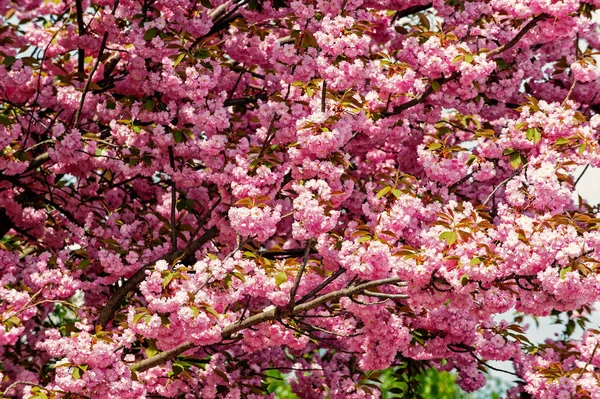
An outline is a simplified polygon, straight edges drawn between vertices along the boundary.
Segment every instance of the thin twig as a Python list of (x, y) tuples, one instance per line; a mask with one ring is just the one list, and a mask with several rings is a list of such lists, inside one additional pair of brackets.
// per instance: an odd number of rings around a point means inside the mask
[(171, 224), (171, 251), (173, 252), (177, 251), (177, 240), (176, 217), (176, 206), (177, 198), (176, 185), (174, 177), (175, 171), (175, 164), (173, 150), (173, 146), (168, 146), (168, 150), (170, 166), (172, 170), (171, 183), (171, 208), (170, 212)]
[[(75, 0), (76, 8), (77, 19), (78, 31), (78, 36), (81, 37), (85, 35), (85, 28), (83, 18), (83, 13), (82, 0)], [(78, 72), (82, 77), (84, 73), (84, 68), (85, 50), (79, 46), (78, 51)]]
[(372, 297), (382, 298), (391, 299), (405, 299), (409, 298), (409, 295), (403, 294), (392, 294), (376, 292), (368, 291), (366, 291), (362, 294), (364, 295)]
[[(328, 293), (316, 298), (309, 302), (295, 306), (293, 309), (288, 308), (284, 309), (278, 308), (267, 310), (247, 318), (241, 323), (230, 324), (223, 328), (221, 334), (222, 341), (231, 338), (234, 334), (259, 324), (270, 321), (280, 321), (285, 318), (295, 316), (316, 308), (328, 302), (334, 301), (344, 297), (349, 297), (363, 292), (368, 289), (390, 284), (394, 284), (403, 281), (398, 277), (394, 277), (384, 279), (371, 281), (355, 286)], [(188, 342), (174, 348), (138, 362), (131, 366), (131, 370), (137, 372), (141, 372), (164, 363), (187, 351), (197, 346), (192, 342)]]
[(574, 186), (577, 186), (578, 183), (583, 176), (585, 174), (589, 167), (589, 164), (587, 164), (584, 169), (581, 173), (576, 180), (574, 184)]
[(326, 110), (326, 98), (327, 88), (327, 84), (325, 80), (323, 80), (322, 85), (321, 107), (321, 112), (323, 112), (323, 114)]
[(217, 228), (213, 226), (205, 232), (202, 236), (195, 240), (183, 251), (171, 252), (162, 257), (144, 265), (132, 276), (120, 286), (115, 291), (100, 312), (99, 316), (95, 324), (105, 327), (108, 323), (124, 298), (140, 284), (146, 278), (146, 270), (160, 260), (164, 260), (170, 263), (180, 258), (185, 258), (187, 255), (192, 254), (217, 235)]
[(312, 290), (298, 301), (297, 302), (298, 305), (304, 303), (313, 297), (317, 294), (324, 288), (347, 270), (345, 269), (341, 268), (338, 270), (328, 278)]
[(84, 86), (79, 105), (75, 114), (73, 126), (75, 128), (77, 128), (79, 123), (81, 114), (84, 104), (86, 95), (89, 90), (90, 85), (94, 75), (98, 67), (104, 52), (108, 38), (108, 30), (104, 34), (96, 61), (93, 66), (92, 69)]
[(524, 171), (527, 165), (526, 163), (523, 168), (517, 170), (504, 180), (497, 186), (494, 189), (489, 195), (483, 203), (483, 205), (487, 205), (487, 204), (498, 190), (506, 184), (513, 178), (522, 171)]
[(311, 237), (307, 242), (303, 258), (302, 263), (296, 276), (294, 284), (290, 292), (290, 298), (289, 307), (293, 310), (295, 303), (295, 296), (298, 288), (308, 260), (313, 239)]
[(565, 98), (561, 104), (563, 106), (565, 106), (570, 97), (573, 92), (577, 82), (577, 81), (574, 77), (573, 82)]
[(599, 345), (600, 345), (600, 342), (597, 342), (595, 346), (591, 355), (586, 364), (581, 370), (577, 378), (579, 380), (582, 376), (586, 369), (591, 363), (593, 361), (594, 357)]

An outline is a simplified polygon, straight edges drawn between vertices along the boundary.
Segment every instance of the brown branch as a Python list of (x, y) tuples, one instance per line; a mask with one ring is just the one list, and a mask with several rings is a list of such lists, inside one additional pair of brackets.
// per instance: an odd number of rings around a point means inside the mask
[[(197, 46), (205, 39), (214, 35), (222, 30), (226, 29), (230, 26), (232, 22), (239, 18), (243, 17), (242, 14), (236, 13), (233, 11), (224, 16), (220, 20), (216, 21), (209, 31), (209, 32), (201, 36), (194, 41), (190, 46), (189, 51), (193, 50)], [(235, 10), (237, 10), (238, 6)]]
[(574, 186), (578, 186), (577, 185), (581, 179), (588, 169), (589, 168), (589, 164), (587, 164), (581, 173), (575, 181), (574, 184)]
[(409, 298), (409, 296), (404, 294), (392, 294), (376, 292), (369, 291), (365, 291), (363, 294), (367, 296), (379, 298), (390, 299), (405, 299)]
[(424, 11), (433, 6), (431, 2), (424, 5), (418, 5), (409, 7), (403, 10), (397, 11), (394, 15), (391, 21), (393, 23), (398, 20), (405, 17), (415, 14), (419, 12)]
[(290, 297), (289, 308), (293, 310), (295, 303), (295, 296), (298, 288), (308, 260), (313, 239), (311, 237), (307, 242), (303, 258), (302, 263), (297, 274), (294, 284), (290, 292)]
[(176, 218), (176, 204), (177, 200), (176, 185), (174, 178), (175, 170), (175, 164), (173, 150), (173, 146), (168, 146), (169, 161), (171, 169), (173, 174), (171, 177), (171, 208), (170, 212), (171, 232), (171, 252), (177, 252), (177, 241)]
[[(360, 293), (366, 290), (383, 285), (398, 283), (402, 281), (399, 277), (393, 277), (392, 278), (370, 281), (362, 284), (325, 294), (309, 302), (303, 304), (299, 304), (292, 309), (291, 308), (283, 309), (277, 308), (262, 312), (246, 319), (240, 323), (234, 323), (223, 328), (221, 335), (222, 341), (231, 338), (234, 334), (261, 323), (270, 321), (279, 320), (300, 314), (316, 308), (328, 302), (337, 300), (343, 297), (349, 297)], [(174, 358), (180, 354), (195, 347), (194, 343), (188, 342), (168, 351), (162, 352), (154, 356), (138, 362), (131, 366), (132, 371), (142, 372)]]
[(498, 190), (499, 189), (505, 185), (518, 174), (523, 171), (525, 171), (527, 165), (524, 165), (524, 167), (520, 169), (518, 169), (507, 178), (504, 180), (497, 186), (494, 189), (488, 196), (484, 202), (481, 204), (486, 205), (488, 205), (487, 204)]
[(6, 213), (6, 211), (3, 207), (1, 210), (0, 208), (0, 238), (2, 238), (10, 231), (13, 226), (13, 223)]
[(217, 235), (217, 229), (214, 225), (183, 251), (179, 251), (171, 252), (160, 258), (143, 266), (132, 276), (120, 286), (116, 290), (102, 309), (95, 324), (106, 328), (106, 326), (119, 306), (122, 300), (127, 296), (129, 292), (134, 291), (137, 287), (146, 277), (146, 269), (152, 266), (158, 261), (162, 259), (170, 263), (183, 256), (185, 258), (192, 254)]
[[(84, 36), (85, 34), (85, 28), (83, 18), (83, 13), (82, 0), (75, 0), (76, 7), (77, 21), (78, 29), (78, 33), (79, 37)], [(84, 68), (85, 50), (79, 47), (78, 50), (78, 72), (82, 77), (84, 74)]]
[[(523, 36), (531, 30), (539, 21), (550, 17), (546, 14), (541, 14), (533, 18), (529, 23), (528, 23), (507, 43), (487, 53), (488, 58), (504, 52), (515, 46)], [(421, 93), (411, 100), (407, 102), (394, 107), (391, 112), (383, 111), (382, 116), (389, 116), (396, 115), (410, 108), (426, 101), (428, 97), (435, 91), (430, 83), (424, 92)], [(447, 78), (437, 80), (440, 86), (449, 81), (454, 80), (461, 74), (459, 72), (455, 72)]]
[(89, 90), (92, 79), (98, 67), (104, 52), (108, 38), (108, 31), (106, 31), (103, 36), (101, 44), (96, 61), (93, 66), (91, 70), (84, 86), (79, 105), (75, 114), (73, 126), (75, 128), (77, 128), (79, 123), (82, 110), (85, 102), (85, 98)]
[(42, 154), (41, 154), (32, 160), (25, 171), (26, 172), (33, 170), (50, 160), (50, 158), (47, 152)]
[(255, 96), (247, 97), (232, 99), (225, 100), (223, 104), (224, 107), (234, 106), (239, 105), (243, 105), (256, 103), (260, 100), (265, 100), (269, 97), (266, 95), (257, 95)]
[(321, 112), (323, 112), (323, 114), (326, 110), (326, 100), (327, 88), (327, 84), (325, 80), (323, 80), (322, 85), (321, 105)]
[(341, 268), (338, 270), (328, 278), (312, 290), (297, 302), (297, 304), (301, 304), (304, 303), (309, 300), (317, 294), (328, 285), (338, 277), (346, 271), (346, 269)]
[(529, 31), (535, 27), (538, 22), (544, 19), (549, 18), (548, 14), (543, 13), (535, 17), (520, 30), (510, 41), (503, 45), (495, 49), (488, 52), (488, 58), (492, 56), (497, 55), (506, 51), (510, 49), (516, 45)]

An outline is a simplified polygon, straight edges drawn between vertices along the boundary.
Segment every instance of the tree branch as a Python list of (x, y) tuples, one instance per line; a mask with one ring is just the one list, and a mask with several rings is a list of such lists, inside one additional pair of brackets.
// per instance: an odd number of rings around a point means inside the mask
[(183, 256), (187, 256), (193, 253), (199, 249), (206, 243), (216, 236), (217, 232), (217, 228), (213, 226), (183, 251), (178, 251), (172, 252), (156, 260), (145, 265), (141, 268), (122, 285), (117, 288), (101, 311), (95, 324), (106, 328), (106, 326), (119, 306), (121, 301), (126, 297), (128, 293), (136, 289), (139, 284), (146, 278), (146, 270), (157, 262), (162, 259), (170, 263)]
[[(533, 18), (529, 23), (528, 23), (507, 43), (487, 53), (488, 58), (504, 52), (515, 46), (523, 36), (531, 30), (539, 21), (550, 17), (546, 14), (541, 14)], [(395, 107), (392, 111), (388, 113), (387, 110), (382, 113), (383, 116), (389, 116), (396, 115), (418, 104), (425, 102), (429, 95), (431, 95), (434, 91), (432, 86), (430, 83), (424, 92), (421, 93), (411, 100)], [(439, 79), (437, 81), (441, 87), (441, 85), (457, 78), (461, 74), (458, 72), (454, 72), (449, 78)]]
[(392, 18), (392, 23), (400, 19), (417, 13), (426, 10), (431, 7), (433, 6), (432, 2), (431, 2), (424, 5), (417, 5), (409, 7), (403, 10), (397, 11)]
[(522, 171), (524, 171), (525, 170), (527, 165), (526, 165), (522, 168), (517, 170), (504, 180), (497, 186), (494, 189), (488, 196), (484, 202), (481, 204), (485, 205), (487, 204), (498, 190), (499, 189), (505, 185), (513, 178)]
[[(85, 28), (83, 18), (83, 13), (82, 0), (75, 0), (76, 7), (77, 21), (78, 29), (78, 33), (79, 37), (85, 35)], [(84, 65), (85, 53), (84, 49), (78, 47), (78, 72), (82, 77), (84, 74)]]
[(98, 54), (97, 58), (91, 70), (84, 86), (79, 105), (75, 114), (73, 126), (75, 128), (77, 128), (79, 123), (81, 114), (84, 104), (86, 96), (89, 90), (90, 85), (94, 75), (99, 65), (101, 59), (105, 50), (108, 37), (108, 30), (104, 34)]
[[(309, 302), (303, 304), (299, 304), (292, 309), (290, 308), (283, 309), (277, 308), (262, 312), (253, 316), (249, 317), (240, 323), (234, 323), (223, 328), (221, 335), (222, 340), (228, 339), (237, 333), (258, 324), (270, 321), (279, 320), (300, 314), (316, 308), (328, 302), (337, 300), (343, 297), (349, 297), (361, 293), (366, 290), (383, 285), (392, 284), (402, 282), (401, 278), (395, 277), (384, 279), (371, 281), (355, 286), (328, 293), (321, 296)], [(142, 372), (174, 358), (185, 351), (195, 348), (196, 344), (188, 342), (170, 350), (162, 352), (152, 357), (148, 358), (136, 363), (130, 367), (132, 371)]]
[(293, 286), (290, 292), (290, 298), (289, 307), (293, 310), (295, 303), (295, 296), (298, 288), (308, 260), (313, 239), (311, 237), (307, 242), (304, 254), (302, 263), (298, 272)]
[[(174, 176), (171, 176), (171, 208), (170, 212), (171, 232), (171, 252), (177, 252), (177, 241), (176, 218), (176, 207), (177, 197), (176, 188), (176, 184), (174, 180)], [(168, 146), (169, 161), (173, 175), (175, 172), (175, 164), (173, 150), (172, 146)]]
[(529, 31), (535, 27), (538, 22), (544, 19), (549, 18), (548, 14), (543, 13), (535, 17), (520, 30), (510, 41), (503, 45), (487, 53), (488, 58), (499, 54), (504, 52), (510, 49), (516, 45)]

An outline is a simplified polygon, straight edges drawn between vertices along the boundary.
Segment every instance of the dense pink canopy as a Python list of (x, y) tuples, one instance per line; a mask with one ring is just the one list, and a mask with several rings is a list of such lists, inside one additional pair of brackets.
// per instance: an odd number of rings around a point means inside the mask
[[(300, 398), (379, 398), (376, 371), (401, 363), (457, 371), (459, 385), (468, 392), (484, 387), (487, 360), (514, 361), (517, 384), (507, 394), (512, 398), (600, 398), (600, 331), (587, 328), (587, 317), (600, 293), (600, 212), (576, 196), (577, 168), (600, 165), (600, 72), (595, 62), (600, 44), (598, 25), (591, 19), (600, 0), (408, 1), (404, 0), (64, 0), (0, 0), (0, 236), (0, 390), (8, 398), (272, 398), (264, 373), (280, 369)], [(526, 338), (527, 316), (568, 315), (564, 336), (538, 346)], [(581, 339), (571, 339), (577, 322), (584, 331)]]

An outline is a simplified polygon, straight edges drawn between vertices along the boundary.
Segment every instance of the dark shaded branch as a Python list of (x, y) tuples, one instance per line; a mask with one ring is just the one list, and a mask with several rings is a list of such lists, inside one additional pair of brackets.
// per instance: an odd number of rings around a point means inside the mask
[[(76, 8), (77, 20), (78, 30), (78, 34), (81, 38), (81, 36), (85, 35), (85, 28), (83, 18), (83, 13), (82, 0), (75, 0)], [(83, 48), (78, 48), (78, 73), (82, 76), (84, 76), (84, 66), (85, 52)]]
[(129, 294), (127, 293), (134, 291), (137, 287), (146, 277), (146, 270), (161, 259), (171, 263), (183, 256), (183, 260), (191, 255), (209, 241), (217, 235), (217, 228), (213, 226), (183, 251), (170, 252), (169, 254), (145, 265), (141, 268), (132, 276), (120, 286), (115, 291), (100, 312), (99, 316), (95, 324), (105, 328), (108, 323), (124, 298)]
[(578, 186), (577, 185), (581, 179), (588, 169), (589, 168), (589, 164), (587, 164), (581, 173), (577, 178), (574, 183), (574, 186)]
[(32, 160), (25, 171), (26, 172), (33, 170), (34, 170), (45, 163), (50, 160), (50, 158), (47, 152), (42, 154), (41, 154)]
[[(487, 53), (488, 58), (502, 53), (514, 47), (524, 35), (528, 33), (539, 21), (549, 17), (547, 14), (541, 14), (533, 18), (529, 23), (528, 23), (507, 43)], [(424, 91), (411, 100), (397, 106), (390, 112), (384, 111), (381, 115), (386, 116), (396, 115), (410, 108), (426, 101), (429, 96), (435, 91), (430, 83)], [(443, 84), (453, 80), (460, 76), (460, 72), (454, 72), (450, 77), (442, 79), (438, 79), (437, 82), (440, 86)]]
[[(309, 302), (303, 304), (299, 304), (292, 309), (290, 308), (285, 309), (275, 308), (252, 316), (239, 323), (230, 324), (223, 329), (221, 334), (222, 340), (228, 339), (237, 333), (258, 324), (265, 322), (284, 319), (288, 317), (295, 316), (316, 308), (328, 302), (338, 300), (344, 297), (351, 297), (371, 288), (377, 287), (382, 285), (398, 283), (403, 281), (397, 277), (371, 281), (355, 286), (325, 294)], [(131, 371), (144, 371), (161, 364), (176, 357), (180, 354), (195, 347), (194, 343), (188, 342), (168, 351), (162, 352), (150, 358), (145, 359), (131, 366)]]
[[(281, 257), (298, 257), (303, 255), (306, 249), (303, 248), (296, 248), (292, 249), (277, 251), (270, 251), (260, 252), (259, 255), (264, 258), (269, 259), (275, 259)], [(310, 249), (310, 253), (313, 254), (318, 253), (315, 249)]]
[(512, 179), (517, 175), (523, 171), (525, 171), (527, 165), (524, 165), (524, 167), (520, 169), (518, 169), (507, 178), (504, 180), (497, 186), (494, 189), (488, 196), (484, 202), (481, 204), (486, 205), (488, 205), (487, 204), (498, 190), (499, 189), (505, 185)]
[(432, 3), (431, 2), (424, 5), (417, 5), (406, 8), (407, 9), (397, 11), (394, 15), (391, 22), (393, 23), (398, 20), (405, 17), (415, 14), (419, 12), (424, 11), (432, 7)]
[(10, 219), (6, 213), (6, 211), (4, 208), (0, 209), (0, 239), (4, 237), (11, 229), (13, 226), (12, 220)]
[(298, 288), (308, 260), (313, 239), (311, 237), (307, 242), (303, 258), (302, 263), (297, 274), (294, 284), (290, 292), (290, 298), (289, 307), (293, 310), (295, 303), (295, 296)]
[(535, 17), (522, 28), (510, 41), (503, 45), (487, 53), (488, 59), (492, 56), (497, 55), (506, 51), (510, 49), (516, 45), (529, 31), (535, 27), (538, 22), (544, 19), (549, 18), (548, 14), (543, 13)]
[(97, 58), (91, 70), (84, 86), (79, 105), (75, 114), (73, 126), (75, 128), (77, 128), (79, 123), (82, 110), (84, 105), (85, 99), (90, 87), (91, 82), (96, 71), (99, 65), (101, 59), (105, 50), (108, 37), (108, 30), (104, 34), (98, 54)]
[(172, 171), (173, 175), (171, 177), (171, 200), (170, 219), (171, 225), (171, 251), (176, 253), (177, 249), (177, 240), (176, 217), (176, 204), (177, 200), (176, 185), (174, 178), (175, 168), (175, 164), (173, 150), (173, 146), (168, 146), (169, 161)]
[(304, 303), (309, 300), (316, 295), (338, 277), (346, 271), (346, 269), (341, 268), (338, 270), (328, 278), (312, 290), (297, 302), (297, 304), (301, 304)]
[(243, 105), (256, 103), (260, 100), (264, 100), (268, 99), (268, 95), (257, 95), (255, 96), (247, 97), (232, 99), (225, 100), (223, 104), (224, 107), (234, 106), (239, 105)]

